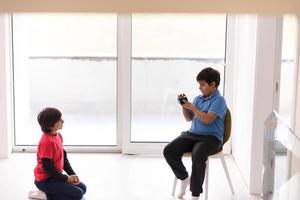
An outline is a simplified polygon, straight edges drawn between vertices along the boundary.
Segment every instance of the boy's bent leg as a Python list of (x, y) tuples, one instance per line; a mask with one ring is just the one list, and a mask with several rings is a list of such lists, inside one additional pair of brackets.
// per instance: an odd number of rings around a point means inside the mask
[[(52, 180), (48, 180), (50, 181), (43, 182), (39, 184), (39, 183), (36, 184), (38, 188), (45, 192), (48, 200), (80, 200), (83, 196), (84, 192), (82, 188), (72, 184), (65, 182), (56, 181)], [(83, 183), (82, 186), (84, 185)]]
[(182, 157), (183, 153), (188, 152), (192, 150), (193, 142), (190, 140), (188, 140), (182, 135), (172, 141), (164, 148), (163, 153), (164, 156), (167, 162), (171, 168), (177, 178), (181, 180), (185, 180), (188, 176), (188, 173), (184, 165), (183, 166)]
[(203, 192), (203, 190), (202, 186), (204, 181), (205, 175), (206, 162), (209, 155), (210, 155), (217, 151), (219, 144), (216, 140), (210, 137), (207, 137), (200, 141), (195, 144), (192, 151), (192, 167), (191, 182), (190, 189), (192, 193), (192, 196), (197, 197)]
[(83, 192), (83, 194), (85, 194), (87, 189), (86, 190), (86, 185), (82, 182), (81, 182), (77, 185), (74, 186), (81, 188)]

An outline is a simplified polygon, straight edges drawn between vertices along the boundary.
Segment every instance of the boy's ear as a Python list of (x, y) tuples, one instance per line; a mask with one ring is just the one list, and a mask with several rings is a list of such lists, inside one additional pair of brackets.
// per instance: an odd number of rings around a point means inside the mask
[(216, 87), (216, 85), (215, 81), (212, 81), (210, 85), (211, 86)]

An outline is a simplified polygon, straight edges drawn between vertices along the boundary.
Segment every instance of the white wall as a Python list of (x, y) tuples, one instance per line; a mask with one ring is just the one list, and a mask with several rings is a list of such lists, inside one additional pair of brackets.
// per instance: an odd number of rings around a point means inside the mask
[(229, 47), (228, 54), (234, 54), (233, 60), (228, 60), (228, 67), (233, 68), (233, 99), (232, 110), (233, 114), (232, 141), (232, 152), (238, 166), (247, 185), (249, 186), (250, 174), (250, 165), (252, 133), (253, 115), (254, 82), (255, 78), (255, 67), (256, 27), (257, 17), (253, 15), (242, 15), (234, 18), (234, 34), (228, 36), (233, 37), (233, 47), (227, 46)]
[(281, 59), (282, 33), (282, 17), (264, 16), (258, 16), (257, 27), (256, 65), (255, 74), (255, 86), (253, 114), (253, 126), (251, 150), (250, 187), (249, 189), (250, 193), (261, 193), (262, 168), (263, 158), (263, 143), (264, 125), (264, 121), (274, 109), (278, 111), (279, 93), (276, 89), (276, 83), (280, 78), (279, 71), (280, 73)]
[(234, 53), (234, 59), (229, 63), (234, 67), (233, 84), (233, 113), (234, 111), (233, 120), (232, 149), (237, 164), (251, 193), (257, 194), (261, 193), (262, 158), (263, 144), (264, 120), (277, 106), (276, 102), (278, 95), (275, 91), (276, 80), (278, 75), (277, 70), (281, 63), (281, 34), (282, 20), (276, 17), (267, 16), (243, 15), (235, 18), (234, 50), (230, 50)]
[(10, 103), (9, 97), (10, 92), (7, 83), (8, 78), (9, 78), (8, 74), (9, 74), (8, 70), (9, 62), (8, 58), (9, 40), (7, 29), (8, 17), (4, 14), (0, 13), (0, 158), (4, 158), (8, 156), (11, 150), (11, 126), (12, 124), (10, 118), (11, 120)]

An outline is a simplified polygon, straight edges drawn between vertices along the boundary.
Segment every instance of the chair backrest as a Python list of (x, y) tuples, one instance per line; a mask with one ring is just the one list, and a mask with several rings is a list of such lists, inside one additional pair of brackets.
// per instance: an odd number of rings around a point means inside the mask
[(224, 121), (224, 134), (223, 141), (223, 145), (227, 142), (230, 137), (231, 131), (231, 114), (229, 109), (227, 107), (227, 109)]

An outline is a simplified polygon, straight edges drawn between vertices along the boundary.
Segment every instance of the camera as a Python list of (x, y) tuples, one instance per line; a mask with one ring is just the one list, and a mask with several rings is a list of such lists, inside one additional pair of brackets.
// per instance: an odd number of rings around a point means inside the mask
[(185, 94), (182, 95), (177, 99), (178, 103), (182, 105), (182, 104), (186, 103), (182, 100), (188, 101), (188, 100)]

